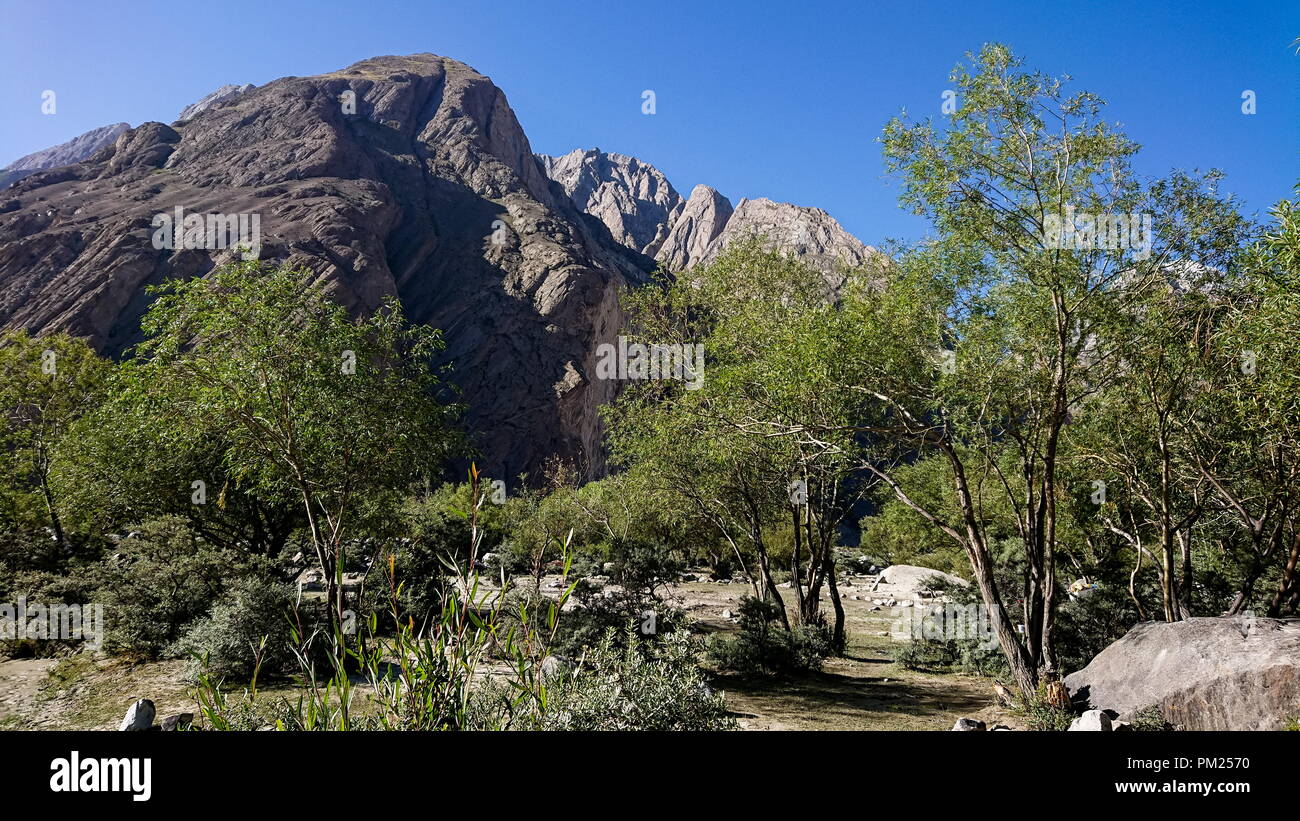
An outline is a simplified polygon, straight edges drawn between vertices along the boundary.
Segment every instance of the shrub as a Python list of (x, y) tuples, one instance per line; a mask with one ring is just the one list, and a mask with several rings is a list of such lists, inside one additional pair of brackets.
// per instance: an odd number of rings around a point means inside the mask
[(716, 634), (710, 637), (706, 645), (706, 653), (709, 659), (723, 669), (747, 674), (797, 672), (819, 669), (824, 659), (832, 654), (833, 634), (824, 622), (803, 625), (787, 630), (779, 624), (779, 606), (747, 595), (739, 604), (739, 633), (733, 637)]
[(1034, 697), (1019, 704), (1017, 710), (1025, 719), (1029, 729), (1037, 731), (1066, 731), (1077, 715), (1070, 709), (1053, 703), (1049, 697), (1045, 686), (1041, 685)]
[(1054, 637), (1059, 666), (1068, 671), (1082, 669), (1103, 649), (1126, 634), (1130, 628), (1140, 620), (1140, 616), (1127, 591), (1120, 586), (1103, 585), (1080, 597), (1063, 603), (1057, 614)]
[(148, 521), (138, 526), (133, 534), (119, 543), (118, 552), (86, 570), (86, 583), (96, 589), (95, 600), (104, 604), (106, 627), (105, 648), (112, 652), (155, 658), (162, 656), (184, 633), (191, 622), (205, 615), (224, 591), (237, 557), (204, 542), (179, 517), (165, 517)]
[(1135, 712), (1127, 718), (1133, 731), (1164, 732), (1174, 730), (1174, 726), (1164, 718), (1158, 707), (1152, 706)]
[(290, 586), (257, 576), (249, 576), (238, 581), (224, 598), (213, 607), (207, 616), (197, 621), (180, 641), (176, 650), (193, 658), (192, 673), (202, 670), (219, 677), (248, 682), (256, 672), (276, 674), (285, 671), (293, 660), (292, 621), (294, 595)]
[[(1005, 659), (994, 637), (973, 632), (950, 638), (913, 638), (902, 643), (895, 655), (896, 661), (908, 670), (954, 670), (988, 676), (1005, 676), (1008, 671)], [(937, 593), (942, 593), (955, 606), (966, 609), (972, 605), (983, 608), (982, 598), (974, 586), (954, 585), (940, 577), (933, 577), (927, 585)], [(935, 618), (928, 615), (922, 618)]]
[(514, 718), (512, 729), (587, 731), (597, 730), (708, 731), (736, 729), (736, 721), (727, 711), (724, 698), (710, 688), (696, 662), (697, 643), (682, 630), (653, 643), (638, 642), (633, 635), (618, 636), (618, 631), (610, 630), (593, 646), (575, 668), (557, 681), (547, 683), (545, 707)]
[(610, 552), (610, 559), (614, 566), (611, 577), (614, 582), (641, 600), (657, 599), (659, 588), (677, 580), (684, 569), (684, 564), (663, 547), (642, 541), (619, 539), (613, 542)]

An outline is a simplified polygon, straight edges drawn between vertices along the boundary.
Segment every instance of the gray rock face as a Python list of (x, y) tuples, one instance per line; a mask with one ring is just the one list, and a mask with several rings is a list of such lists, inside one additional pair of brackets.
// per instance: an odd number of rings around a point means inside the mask
[(774, 202), (765, 198), (741, 200), (720, 234), (710, 245), (698, 262), (705, 264), (713, 262), (725, 247), (736, 241), (765, 236), (769, 247), (785, 255), (794, 257), (827, 274), (832, 287), (837, 288), (843, 283), (838, 271), (867, 263), (877, 252), (847, 232), (825, 210)]
[(0, 190), (37, 171), (83, 162), (112, 143), (124, 132), (130, 129), (129, 124), (124, 122), (97, 128), (82, 134), (67, 142), (26, 155), (0, 171)]
[(119, 731), (145, 731), (152, 728), (156, 712), (154, 703), (148, 699), (141, 699), (132, 704), (126, 713)]
[(597, 218), (608, 227), (615, 242), (652, 257), (664, 240), (669, 226), (684, 204), (682, 198), (658, 169), (635, 158), (613, 153), (579, 149), (559, 157), (537, 155), (547, 176), (561, 185), (565, 193), (580, 210)]
[(231, 84), (221, 86), (193, 103), (186, 106), (177, 117), (177, 121), (184, 121), (189, 120), (218, 103), (248, 91), (255, 87), (251, 84), (235, 85)]
[(774, 250), (800, 259), (827, 274), (828, 284), (837, 289), (842, 283), (841, 270), (866, 264), (877, 252), (851, 235), (824, 211), (761, 199), (743, 199), (734, 209), (728, 199), (709, 186), (698, 185), (684, 202), (660, 171), (635, 158), (592, 150), (578, 150), (557, 158), (539, 154), (538, 159), (545, 173), (559, 184), (577, 207), (606, 224), (613, 239), (630, 249), (650, 256), (669, 272), (678, 272), (713, 261), (732, 242), (763, 236)]
[[(342, 304), (357, 313), (373, 310), (388, 294), (398, 296), (409, 319), (444, 330), (447, 361), (453, 363), (482, 467), (491, 476), (537, 475), (544, 460), (559, 454), (595, 475), (604, 469), (597, 407), (613, 398), (615, 381), (593, 379), (596, 346), (615, 339), (623, 324), (617, 293), (644, 278), (651, 263), (602, 238), (543, 172), (502, 92), (485, 77), (453, 60), (426, 54), (371, 59), (320, 77), (284, 78), (224, 99), (186, 122), (148, 123), (122, 134), (90, 162), (31, 174), (0, 197), (0, 327), (68, 332), (115, 356), (139, 339), (139, 320), (149, 303), (144, 287), (170, 278), (203, 275), (234, 256), (234, 250), (154, 249), (152, 219), (161, 213), (260, 215), (261, 258), (306, 268)], [(354, 92), (356, 113), (345, 113), (339, 96)]]
[(1124, 718), (1148, 707), (1157, 707), (1167, 722), (1192, 730), (1272, 730), (1284, 727), (1288, 719), (1300, 715), (1300, 620), (1226, 618), (1194, 618), (1175, 623), (1143, 622), (1098, 654), (1085, 668), (1063, 679), (1075, 704), (1114, 711)]
[(695, 266), (705, 257), (714, 241), (721, 235), (734, 210), (729, 200), (714, 189), (703, 185), (697, 185), (672, 223), (663, 242), (655, 255), (657, 261), (668, 271), (683, 271)]

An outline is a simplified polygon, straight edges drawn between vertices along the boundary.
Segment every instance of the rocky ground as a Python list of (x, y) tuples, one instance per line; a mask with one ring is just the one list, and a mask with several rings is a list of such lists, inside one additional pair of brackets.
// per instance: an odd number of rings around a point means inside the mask
[[(889, 637), (895, 611), (889, 604), (913, 601), (914, 591), (866, 577), (850, 578), (843, 591), (850, 645), (843, 657), (829, 660), (821, 671), (800, 676), (777, 678), (716, 675), (716, 682), (745, 730), (949, 730), (959, 717), (974, 717), (989, 723), (1019, 727), (1017, 719), (996, 708), (990, 680), (975, 676), (908, 671), (894, 661), (899, 644)], [(82, 654), (63, 659), (16, 659), (0, 661), (0, 729), (116, 729), (131, 702), (144, 695), (155, 701), (159, 715), (197, 711), (181, 660), (138, 664)], [(735, 631), (740, 599), (752, 590), (747, 584), (694, 580), (671, 586), (667, 592), (700, 632)], [(556, 578), (543, 579), (543, 589), (550, 589)]]

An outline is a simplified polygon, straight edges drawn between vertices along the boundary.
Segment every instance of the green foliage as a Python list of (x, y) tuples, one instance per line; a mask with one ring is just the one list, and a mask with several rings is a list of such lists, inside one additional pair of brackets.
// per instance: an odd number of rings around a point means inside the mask
[(1083, 668), (1103, 649), (1126, 634), (1133, 625), (1142, 620), (1126, 590), (1108, 583), (1062, 605), (1058, 619), (1056, 637), (1058, 658), (1062, 669), (1067, 672), (1076, 671)]
[(1128, 717), (1131, 731), (1154, 732), (1166, 732), (1174, 730), (1174, 726), (1166, 720), (1158, 707), (1153, 706), (1135, 712)]
[(777, 605), (746, 595), (739, 604), (739, 633), (733, 637), (717, 634), (711, 635), (705, 647), (708, 658), (721, 669), (747, 674), (796, 673), (819, 669), (823, 661), (833, 653), (833, 638), (825, 623), (801, 624), (788, 631), (778, 623)]
[(234, 583), (221, 600), (212, 607), (208, 615), (195, 621), (178, 643), (176, 654), (191, 656), (193, 673), (205, 672), (231, 681), (249, 681), (257, 672), (277, 674), (287, 670), (294, 658), (293, 628), (294, 592), (289, 586), (261, 576), (248, 576)]
[(0, 525), (4, 529), (49, 526), (60, 545), (64, 540), (59, 504), (50, 482), (50, 467), (61, 451), (69, 428), (102, 400), (104, 385), (111, 365), (97, 356), (84, 342), (59, 333), (35, 339), (19, 329), (0, 334), (0, 415), (5, 423), (0, 428)]
[(631, 635), (619, 639), (611, 630), (585, 654), (581, 663), (548, 691), (544, 710), (515, 722), (514, 728), (573, 731), (712, 731), (737, 729), (736, 721), (728, 712), (723, 697), (712, 690), (695, 662), (695, 643), (686, 632), (677, 632), (652, 645), (639, 642)]
[(206, 278), (168, 282), (141, 322), (146, 338), (124, 370), (119, 390), (145, 405), (167, 410), (157, 420), (157, 437), (182, 451), (216, 432), (226, 475), (258, 497), (273, 500), (291, 497), (301, 502), (313, 551), (319, 557), (333, 615), (341, 613), (335, 582), (352, 529), (391, 520), (405, 488), (437, 473), (460, 441), (452, 432), (459, 409), (439, 401), (444, 385), (430, 369), (431, 358), (443, 347), (437, 331), (404, 322), (399, 305), (390, 300), (367, 318), (354, 319), (313, 282), (309, 272), (248, 262), (228, 265)]
[(84, 581), (94, 589), (94, 600), (104, 605), (106, 624), (105, 648), (111, 652), (152, 659), (174, 652), (172, 647), (191, 623), (205, 615), (241, 570), (235, 557), (202, 541), (181, 519), (165, 518), (142, 523), (137, 530), (118, 544), (117, 552), (85, 570)]
[(1018, 705), (1017, 711), (1025, 720), (1030, 730), (1039, 731), (1066, 731), (1077, 716), (1071, 709), (1053, 704), (1047, 695), (1045, 688), (1040, 687), (1038, 691)]

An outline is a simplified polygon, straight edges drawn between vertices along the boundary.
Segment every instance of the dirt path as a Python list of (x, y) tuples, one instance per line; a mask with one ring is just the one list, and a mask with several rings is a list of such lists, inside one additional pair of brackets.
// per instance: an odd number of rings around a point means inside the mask
[(46, 680), (49, 672), (58, 661), (51, 659), (14, 659), (0, 661), (0, 729), (33, 729), (50, 728), (57, 717), (44, 715), (47, 711), (40, 697), (40, 691)]
[[(743, 729), (753, 730), (949, 730), (958, 718), (966, 716), (1017, 727), (1017, 722), (996, 709), (990, 682), (982, 677), (957, 674), (936, 674), (907, 670), (894, 661), (898, 646), (889, 639), (892, 615), (867, 595), (867, 588), (860, 584), (844, 588), (844, 604), (849, 645), (843, 657), (829, 659), (820, 672), (781, 678), (750, 678), (722, 675), (716, 677), (717, 688), (724, 692)], [(696, 625), (713, 630), (736, 630), (734, 614), (742, 597), (750, 592), (748, 585), (695, 582), (671, 587)]]

